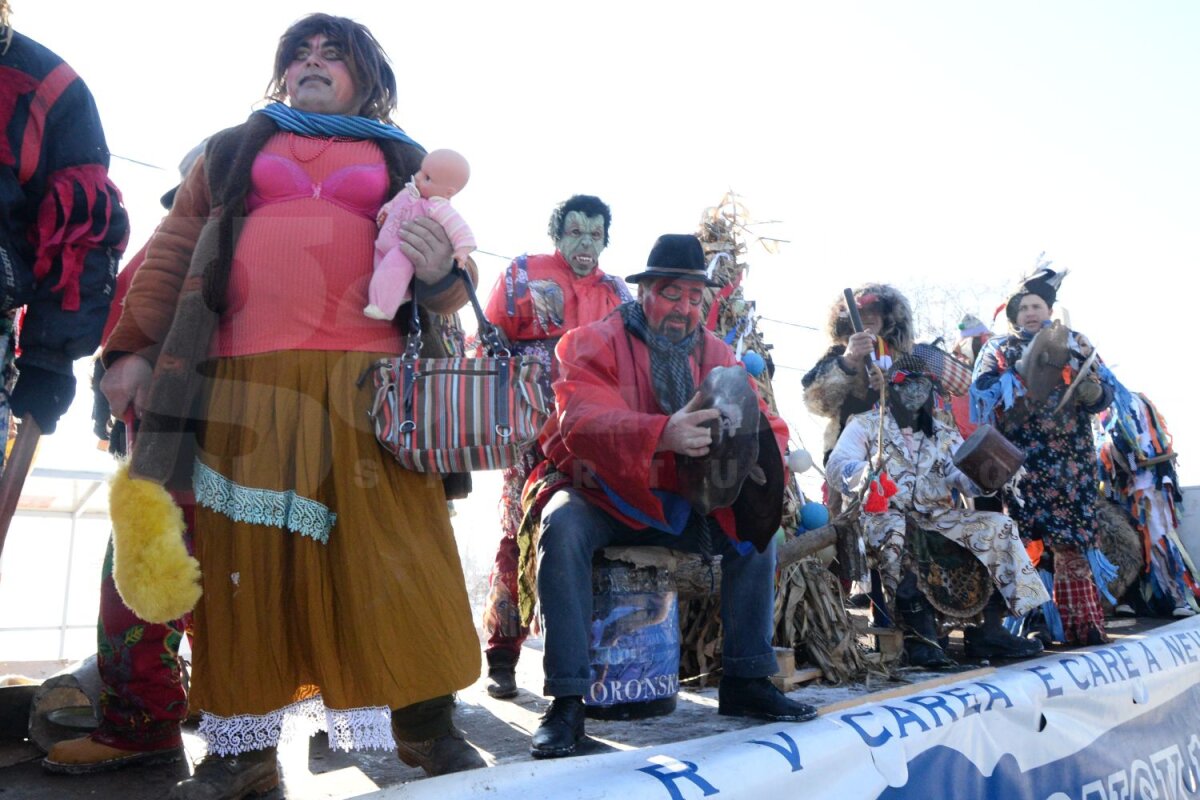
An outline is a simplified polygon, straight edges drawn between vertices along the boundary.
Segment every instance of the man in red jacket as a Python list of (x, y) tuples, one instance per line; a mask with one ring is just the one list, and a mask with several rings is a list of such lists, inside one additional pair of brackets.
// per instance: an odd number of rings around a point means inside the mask
[[(770, 530), (740, 541), (733, 509), (723, 507), (703, 516), (688, 504), (676, 479), (676, 456), (704, 457), (713, 441), (708, 423), (721, 416), (717, 408), (701, 409), (697, 388), (714, 368), (736, 366), (734, 352), (700, 324), (706, 289), (717, 285), (707, 278), (702, 246), (692, 235), (663, 235), (652, 249), (646, 270), (626, 279), (639, 285), (638, 299), (598, 322), (572, 330), (558, 343), (559, 376), (554, 385), (557, 411), (539, 437), (545, 455), (571, 483), (554, 494), (542, 511), (536, 584), (543, 621), (545, 693), (555, 698), (532, 739), (531, 754), (539, 758), (569, 756), (584, 735), (583, 696), (590, 684), (588, 633), (592, 610), (591, 571), (593, 552), (609, 545), (652, 545), (722, 556), (721, 611), (724, 631), (719, 713), (778, 721), (802, 721), (815, 717), (815, 708), (786, 699), (766, 678), (777, 670), (772, 647), (775, 554)], [(759, 399), (760, 416), (769, 423), (771, 435), (759, 438), (775, 445), (759, 459), (779, 459), (770, 471), (781, 481), (788, 429)]]

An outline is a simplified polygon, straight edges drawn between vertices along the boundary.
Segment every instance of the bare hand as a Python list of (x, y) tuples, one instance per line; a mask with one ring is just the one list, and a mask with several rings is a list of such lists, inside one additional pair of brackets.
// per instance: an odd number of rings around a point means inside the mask
[(107, 369), (101, 381), (100, 387), (102, 392), (108, 400), (112, 414), (119, 419), (124, 417), (131, 402), (139, 418), (144, 410), (154, 367), (144, 358), (133, 353), (120, 358)]
[(413, 265), (415, 277), (427, 284), (434, 284), (448, 274), (452, 265), (452, 245), (442, 226), (432, 218), (421, 217), (405, 223), (402, 227), (402, 238), (399, 244), (400, 249)]
[(672, 414), (663, 430), (656, 452), (668, 451), (697, 458), (706, 455), (712, 442), (712, 432), (704, 423), (719, 418), (720, 412), (717, 408), (699, 409), (701, 401), (700, 393), (696, 393), (686, 406)]
[(1076, 333), (1076, 344), (1079, 354), (1085, 359), (1091, 356), (1091, 355), (1094, 350), (1093, 346), (1084, 334)]
[(854, 334), (849, 338), (846, 349), (842, 356), (850, 366), (855, 367), (860, 366), (874, 349), (875, 335), (864, 331)]

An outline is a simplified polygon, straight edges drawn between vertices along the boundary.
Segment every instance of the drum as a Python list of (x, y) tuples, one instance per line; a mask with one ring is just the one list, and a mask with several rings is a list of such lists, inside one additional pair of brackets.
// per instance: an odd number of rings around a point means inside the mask
[(1003, 487), (1017, 472), (1025, 461), (1025, 452), (1017, 447), (992, 426), (986, 424), (978, 427), (956, 452), (953, 457), (954, 464), (977, 485), (986, 491), (995, 491)]
[(680, 640), (677, 597), (672, 576), (666, 568), (631, 564), (598, 557), (593, 563), (593, 614), (590, 639), (591, 685), (584, 699), (587, 717), (603, 719), (633, 719), (664, 715), (674, 712), (679, 685)]

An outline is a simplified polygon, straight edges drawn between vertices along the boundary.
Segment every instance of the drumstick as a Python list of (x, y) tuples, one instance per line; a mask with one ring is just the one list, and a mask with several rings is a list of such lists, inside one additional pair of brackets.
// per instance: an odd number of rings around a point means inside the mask
[(850, 318), (853, 328), (856, 333), (864, 332), (864, 328), (854, 295), (853, 291), (849, 288), (844, 288), (844, 294)]

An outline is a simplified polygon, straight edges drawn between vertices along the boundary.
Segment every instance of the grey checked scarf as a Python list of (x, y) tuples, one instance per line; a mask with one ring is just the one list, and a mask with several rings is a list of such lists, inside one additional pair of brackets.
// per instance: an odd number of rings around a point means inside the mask
[(663, 412), (669, 415), (684, 407), (696, 392), (689, 358), (699, 339), (702, 332), (699, 327), (678, 343), (673, 343), (666, 338), (651, 331), (640, 303), (634, 301), (623, 304), (619, 308), (626, 330), (646, 344), (650, 355), (650, 370), (655, 397)]

